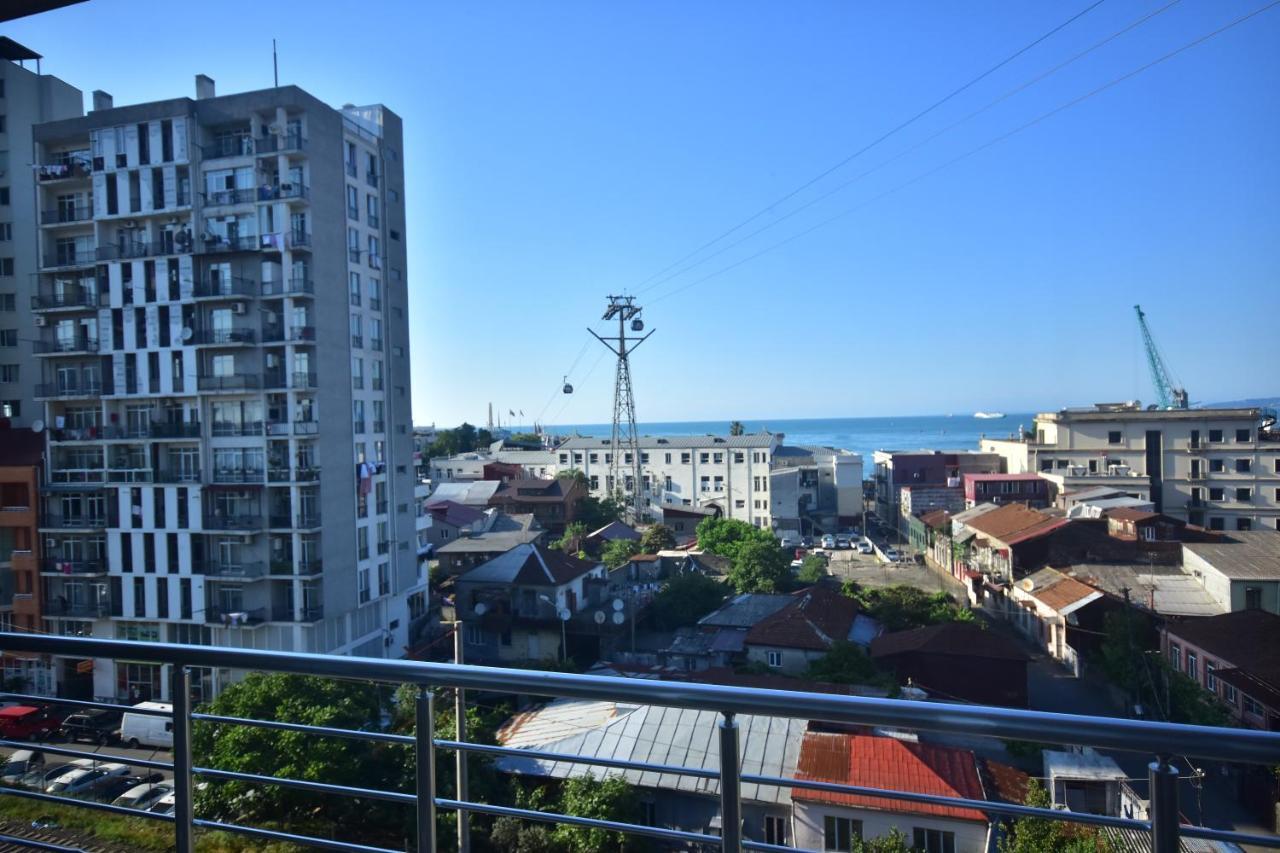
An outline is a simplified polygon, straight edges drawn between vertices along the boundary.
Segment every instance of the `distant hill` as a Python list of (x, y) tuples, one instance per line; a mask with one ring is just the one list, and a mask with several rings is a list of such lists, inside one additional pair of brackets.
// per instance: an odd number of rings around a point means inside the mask
[(1253, 398), (1223, 402), (1218, 402), (1196, 406), (1198, 408), (1230, 408), (1251, 407), (1280, 408), (1280, 397), (1265, 397), (1261, 398)]

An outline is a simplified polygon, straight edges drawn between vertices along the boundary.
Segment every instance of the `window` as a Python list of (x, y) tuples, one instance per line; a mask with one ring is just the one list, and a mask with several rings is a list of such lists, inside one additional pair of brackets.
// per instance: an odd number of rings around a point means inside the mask
[(1245, 609), (1262, 609), (1262, 591), (1261, 587), (1246, 586), (1244, 592), (1244, 603)]
[(369, 305), (372, 310), (377, 311), (382, 310), (382, 300), (381, 285), (379, 280), (375, 278), (369, 278)]
[(8, 364), (4, 365), (0, 365), (0, 382), (13, 383), (19, 381), (19, 371), (20, 365), (14, 364)]
[(16, 294), (12, 293), (4, 293), (0, 295), (0, 311), (11, 313), (16, 311)]
[(1217, 683), (1213, 673), (1216, 668), (1215, 662), (1207, 658), (1204, 663), (1205, 671), (1205, 688), (1211, 692), (1217, 693)]
[(370, 234), (367, 238), (368, 254), (367, 260), (368, 266), (375, 269), (379, 269), (381, 265), (380, 247), (379, 238)]
[(705, 452), (704, 452), (699, 454), (699, 460), (700, 464), (709, 464), (710, 454)]
[(1211, 473), (1221, 473), (1225, 471), (1225, 464), (1223, 459), (1211, 459), (1209, 462), (1209, 469)]
[(782, 666), (782, 653), (779, 651), (767, 651), (767, 662), (769, 667), (774, 668), (778, 668)]
[(1211, 429), (1208, 431), (1209, 435), (1209, 442), (1214, 443), (1220, 443), (1224, 441), (1223, 430), (1219, 429)]
[(18, 341), (16, 329), (4, 329), (0, 331), (0, 347), (16, 347)]
[(736, 464), (740, 464), (744, 462), (745, 458), (744, 453), (740, 452), (734, 452), (733, 457), (733, 462)]
[(371, 599), (370, 578), (370, 572), (367, 567), (363, 567), (358, 570), (358, 600), (360, 604), (368, 603)]
[(1122, 440), (1122, 435), (1121, 431), (1108, 431), (1108, 443), (1115, 445), (1121, 444)]
[(955, 853), (955, 833), (936, 829), (915, 827), (913, 831), (913, 849), (925, 853)]
[(1219, 517), (1209, 517), (1209, 530), (1221, 531), (1225, 529), (1225, 523), (1223, 518)]
[(362, 301), (361, 296), (361, 289), (360, 274), (357, 272), (349, 272), (349, 301), (351, 306), (360, 306)]
[(1264, 710), (1260, 703), (1259, 703), (1247, 694), (1241, 694), (1242, 698), (1242, 706), (1245, 713), (1260, 717), (1264, 715)]
[(1248, 487), (1240, 487), (1235, 489), (1235, 498), (1237, 502), (1247, 503), (1251, 501), (1252, 497), (1252, 490)]
[(1245, 428), (1236, 430), (1236, 442), (1241, 443), (1249, 443), (1252, 439), (1252, 433), (1250, 429)]
[(13, 277), (15, 273), (14, 258), (10, 257), (0, 258), (0, 277)]
[(346, 187), (347, 201), (347, 217), (353, 221), (359, 221), (359, 215), (358, 192), (354, 186), (349, 185)]
[(1246, 458), (1235, 460), (1235, 469), (1237, 473), (1247, 473), (1251, 472), (1251, 460)]
[(360, 259), (360, 237), (359, 232), (356, 228), (348, 227), (348, 257), (349, 261), (358, 263)]
[(1225, 702), (1233, 708), (1237, 707), (1238, 703), (1238, 695), (1236, 689), (1230, 684), (1223, 682), (1223, 692), (1222, 697)]
[(855, 840), (860, 841), (862, 837), (862, 822), (858, 820), (828, 815), (824, 817), (824, 838), (823, 847), (824, 851), (853, 851)]
[(769, 844), (784, 846), (788, 844), (788, 823), (786, 817), (774, 816), (764, 816), (765, 842)]
[(690, 464), (691, 458), (691, 453), (687, 452), (681, 452), (681, 464)]
[(1179, 644), (1170, 642), (1168, 654), (1170, 666), (1176, 671), (1181, 672), (1182, 668), (1181, 661), (1181, 648)]
[(10, 204), (10, 187), (5, 186), (0, 188), (0, 205), (7, 206)]
[(1239, 531), (1248, 531), (1252, 529), (1252, 521), (1248, 518), (1236, 518), (1236, 529)]
[(1209, 487), (1209, 500), (1219, 502), (1225, 500), (1225, 490), (1221, 487)]
[(375, 228), (380, 227), (379, 206), (379, 201), (376, 195), (370, 194), (367, 197), (366, 211), (367, 209), (367, 222), (369, 226)]
[(1186, 675), (1195, 681), (1199, 682), (1198, 656), (1196, 652), (1188, 651), (1186, 655)]

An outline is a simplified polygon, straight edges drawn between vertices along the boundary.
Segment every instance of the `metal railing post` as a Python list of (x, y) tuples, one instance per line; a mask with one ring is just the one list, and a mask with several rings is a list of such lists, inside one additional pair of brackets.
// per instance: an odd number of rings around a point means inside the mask
[(720, 756), (720, 783), (722, 830), (722, 843), (721, 848), (724, 853), (741, 853), (741, 821), (739, 751), (738, 726), (733, 713), (725, 712), (719, 724)]
[(416, 825), (418, 853), (436, 853), (436, 809), (435, 805), (436, 785), (434, 737), (434, 696), (428, 688), (420, 687), (416, 702), (416, 777), (417, 811)]
[(1157, 760), (1149, 764), (1150, 808), (1150, 820), (1152, 832), (1152, 853), (1179, 853), (1180, 820), (1178, 800), (1178, 769), (1170, 764), (1166, 755), (1158, 755)]
[(190, 671), (187, 666), (174, 663), (171, 667), (170, 694), (172, 709), (173, 760), (175, 847), (176, 853), (194, 853), (192, 764)]
[[(469, 800), (468, 758), (469, 753), (465, 750), (460, 749), (455, 751), (456, 759), (456, 797), (460, 802)], [(466, 742), (466, 702), (465, 691), (461, 688), (455, 688), (455, 701), (456, 739), (460, 742)], [(457, 809), (458, 853), (470, 853), (471, 846), (470, 841), (469, 813), (463, 809)], [(454, 623), (454, 651), (456, 664), (464, 664), (464, 647), (462, 625), (460, 621)]]

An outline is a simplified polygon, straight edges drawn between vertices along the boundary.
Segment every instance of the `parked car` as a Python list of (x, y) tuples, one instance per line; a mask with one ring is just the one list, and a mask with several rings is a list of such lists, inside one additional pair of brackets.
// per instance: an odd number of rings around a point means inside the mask
[(112, 801), (113, 805), (142, 810), (148, 810), (159, 801), (169, 796), (174, 790), (173, 783), (165, 781), (145, 782), (134, 786), (123, 793)]
[[(143, 746), (171, 748), (173, 744), (172, 719), (145, 713), (124, 712), (120, 729), (120, 740), (129, 747), (135, 749)], [(172, 705), (167, 703), (153, 702), (142, 702), (132, 706), (135, 708), (172, 713)]]
[(833, 550), (837, 547), (835, 535), (827, 534), (821, 538), (821, 544), (824, 549)]
[(789, 536), (782, 536), (779, 541), (780, 547), (786, 550), (791, 550), (800, 546), (800, 540), (795, 537)]
[(86, 740), (105, 745), (119, 740), (119, 731), (122, 720), (122, 712), (105, 709), (91, 709), (70, 714), (62, 723), (61, 734), (69, 741), (77, 741)]
[(44, 789), (46, 794), (63, 794), (73, 797), (89, 792), (96, 785), (113, 776), (129, 776), (129, 766), (114, 762), (106, 762), (94, 768), (79, 767), (60, 776), (49, 784), (49, 788)]
[(100, 784), (93, 789), (88, 796), (97, 802), (112, 803), (128, 792), (138, 787), (149, 785), (153, 786), (164, 781), (163, 774), (154, 771), (141, 774), (133, 773), (127, 775), (110, 777), (102, 780)]
[(886, 560), (890, 562), (898, 562), (901, 558), (901, 554), (895, 549), (891, 547), (884, 549), (883, 553)]
[(150, 812), (160, 814), (168, 814), (172, 813), (176, 805), (176, 798), (175, 793), (171, 790), (156, 801), (146, 810)]
[(791, 561), (790, 566), (791, 570), (796, 571), (803, 567), (804, 563), (803, 559), (796, 559)]
[(805, 536), (801, 538), (801, 547), (808, 549), (814, 547), (814, 540), (812, 536)]
[(851, 538), (846, 534), (838, 534), (835, 539), (837, 549), (847, 549), (851, 547)]
[(0, 709), (0, 738), (11, 740), (28, 740), (35, 741), (49, 738), (58, 732), (64, 716), (56, 708), (25, 705), (16, 705)]
[(24, 776), (43, 766), (45, 762), (43, 753), (37, 750), (22, 749), (14, 751), (0, 770), (0, 784), (19, 785)]
[(61, 776), (76, 769), (91, 768), (95, 762), (89, 759), (76, 759), (44, 765), (35, 769), (22, 778), (21, 786), (43, 791)]
[(857, 548), (858, 552), (862, 554), (870, 554), (874, 553), (874, 548), (870, 542), (863, 540), (858, 543)]

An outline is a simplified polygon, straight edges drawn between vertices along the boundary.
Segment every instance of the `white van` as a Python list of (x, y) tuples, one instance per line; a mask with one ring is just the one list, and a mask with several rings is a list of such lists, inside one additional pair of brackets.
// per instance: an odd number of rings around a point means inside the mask
[[(173, 719), (146, 713), (135, 713), (125, 712), (121, 721), (120, 740), (122, 744), (135, 749), (142, 746), (173, 748)], [(172, 713), (172, 704), (147, 701), (138, 703), (133, 708)]]

